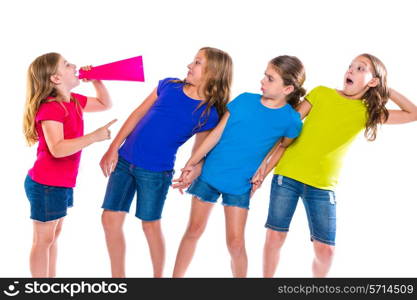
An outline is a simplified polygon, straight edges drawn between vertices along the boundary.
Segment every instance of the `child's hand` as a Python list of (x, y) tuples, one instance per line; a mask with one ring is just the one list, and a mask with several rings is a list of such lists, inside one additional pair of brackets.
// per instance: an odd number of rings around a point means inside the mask
[(103, 156), (100, 162), (100, 166), (105, 177), (108, 177), (114, 170), (117, 164), (118, 160), (118, 152), (117, 150), (115, 151), (109, 148), (109, 149)]
[[(82, 69), (84, 71), (90, 71), (92, 69), (92, 65), (87, 65), (89, 66), (84, 66), (79, 69)], [(85, 78), (83, 78), (82, 81), (85, 82), (89, 82), (92, 80)]]
[(112, 138), (111, 137), (111, 132), (108, 128), (118, 120), (116, 119), (113, 120), (104, 126), (99, 128), (93, 132), (91, 133), (93, 137), (94, 142), (97, 142)]
[(173, 188), (178, 188), (181, 194), (183, 194), (183, 189), (188, 188), (191, 184), (201, 173), (202, 164), (199, 164), (195, 166), (186, 166), (182, 169), (181, 170), (182, 172), (180, 177), (176, 179), (173, 180), (173, 182), (177, 182), (178, 183), (172, 185)]
[(260, 188), (265, 178), (266, 167), (266, 163), (262, 163), (259, 167), (255, 174), (252, 178), (251, 181), (252, 185), (250, 197), (251, 198), (257, 189)]

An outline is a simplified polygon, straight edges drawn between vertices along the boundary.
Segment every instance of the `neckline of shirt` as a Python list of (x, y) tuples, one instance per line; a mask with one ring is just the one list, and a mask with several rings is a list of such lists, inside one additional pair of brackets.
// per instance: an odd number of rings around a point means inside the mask
[(352, 103), (358, 103), (363, 104), (364, 99), (353, 99), (346, 97), (341, 94), (340, 93), (337, 89), (333, 88), (335, 89), (331, 89), (337, 94), (335, 95), (338, 95), (340, 99), (344, 100), (349, 101)]
[(275, 111), (277, 111), (286, 107), (290, 104), (286, 103), (283, 106), (275, 108), (271, 108), (266, 106), (262, 103), (262, 95), (258, 94), (259, 97), (258, 102), (261, 106), (268, 110)]

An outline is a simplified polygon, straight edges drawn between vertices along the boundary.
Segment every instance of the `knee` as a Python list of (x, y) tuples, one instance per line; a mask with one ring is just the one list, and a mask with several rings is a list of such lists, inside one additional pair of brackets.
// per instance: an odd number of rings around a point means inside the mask
[(271, 230), (267, 230), (265, 245), (266, 248), (271, 248), (276, 249), (276, 248), (280, 249), (283, 245), (285, 241), (287, 234), (286, 232), (282, 232)]
[(54, 240), (55, 242), (56, 240), (60, 234), (62, 230), (62, 225), (58, 225), (55, 231), (55, 235)]
[(186, 235), (185, 233), (185, 238), (192, 239), (199, 239), (203, 233), (205, 229), (205, 225), (201, 223), (190, 223), (187, 228)]
[(239, 237), (233, 236), (235, 237), (229, 237), (227, 240), (227, 246), (231, 255), (240, 255), (245, 249), (245, 243), (243, 237)]
[(111, 213), (103, 212), (102, 217), (102, 225), (105, 232), (110, 232), (116, 230), (120, 230), (122, 226), (122, 222), (120, 222), (119, 218), (118, 218), (114, 215)]
[(39, 246), (50, 247), (55, 241), (55, 235), (52, 231), (51, 233), (45, 234), (37, 234), (34, 239), (34, 244), (38, 245)]
[(323, 243), (315, 242), (315, 246), (314, 246), (316, 258), (320, 261), (323, 262), (327, 262), (332, 261), (333, 258), (335, 253), (335, 249), (334, 246), (328, 245)]
[(145, 234), (152, 234), (160, 231), (160, 222), (158, 221), (142, 221), (142, 228)]

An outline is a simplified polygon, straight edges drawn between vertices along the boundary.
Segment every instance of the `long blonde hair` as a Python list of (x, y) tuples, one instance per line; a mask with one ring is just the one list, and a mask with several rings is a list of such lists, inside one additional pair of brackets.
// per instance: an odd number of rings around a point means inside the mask
[[(206, 105), (196, 129), (201, 128), (208, 121), (208, 117), (212, 108), (215, 107), (220, 118), (224, 115), (227, 110), (226, 106), (230, 99), (230, 92), (233, 74), (233, 63), (229, 54), (219, 49), (210, 47), (203, 47), (198, 51), (202, 51), (207, 61), (206, 67), (203, 74), (204, 83), (201, 89), (203, 93), (204, 99), (195, 110), (206, 104)], [(187, 84), (186, 80), (177, 80), (173, 82)]]
[(368, 116), (364, 133), (366, 138), (370, 141), (375, 141), (377, 134), (378, 125), (384, 123), (388, 118), (389, 113), (386, 107), (386, 104), (389, 98), (389, 89), (387, 83), (387, 71), (385, 65), (376, 57), (370, 54), (365, 53), (358, 56), (364, 57), (369, 59), (372, 65), (373, 73), (374, 77), (378, 78), (379, 82), (377, 86), (373, 87), (370, 87), (364, 95), (363, 98), (367, 108), (367, 114)]
[[(41, 103), (48, 101), (57, 101), (65, 108), (62, 104), (62, 101), (57, 98), (58, 92), (54, 84), (50, 79), (52, 75), (56, 74), (58, 69), (58, 65), (61, 55), (53, 52), (38, 56), (29, 66), (27, 74), (27, 83), (26, 100), (24, 109), (23, 124), (23, 132), (28, 145), (30, 146), (36, 143), (39, 137), (36, 131), (35, 123), (35, 119)], [(47, 100), (48, 97), (52, 97), (56, 99)], [(71, 100), (75, 100), (78, 106), (79, 102), (71, 97)]]

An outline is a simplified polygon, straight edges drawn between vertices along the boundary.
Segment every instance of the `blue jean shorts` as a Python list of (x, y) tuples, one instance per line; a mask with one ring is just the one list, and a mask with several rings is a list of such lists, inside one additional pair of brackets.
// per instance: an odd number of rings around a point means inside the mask
[(225, 193), (220, 191), (202, 180), (199, 176), (191, 185), (186, 192), (192, 195), (198, 197), (202, 201), (212, 203), (216, 203), (221, 194), (222, 198), (222, 204), (225, 206), (234, 206), (246, 209), (249, 209), (250, 195), (250, 191), (247, 193), (239, 195)]
[(174, 171), (170, 171), (156, 172), (143, 169), (130, 163), (119, 156), (118, 162), (115, 169), (110, 175), (102, 208), (108, 210), (129, 212), (135, 193), (137, 193), (136, 200), (136, 212), (135, 216), (140, 219), (146, 221), (155, 221), (161, 219), (162, 212), (166, 197), (173, 177)]
[(335, 245), (336, 227), (336, 203), (334, 191), (319, 189), (290, 178), (280, 175), (274, 175), (272, 180), (270, 198), (268, 217), (265, 227), (276, 231), (289, 232), (289, 227), (299, 199), (301, 196), (306, 211), (310, 232), (311, 239), (330, 245)]
[(33, 181), (29, 175), (27, 175), (24, 184), (25, 192), (30, 203), (31, 213), (30, 218), (37, 221), (45, 222), (55, 220), (63, 217), (67, 215), (67, 208), (73, 206), (73, 188), (44, 185)]

